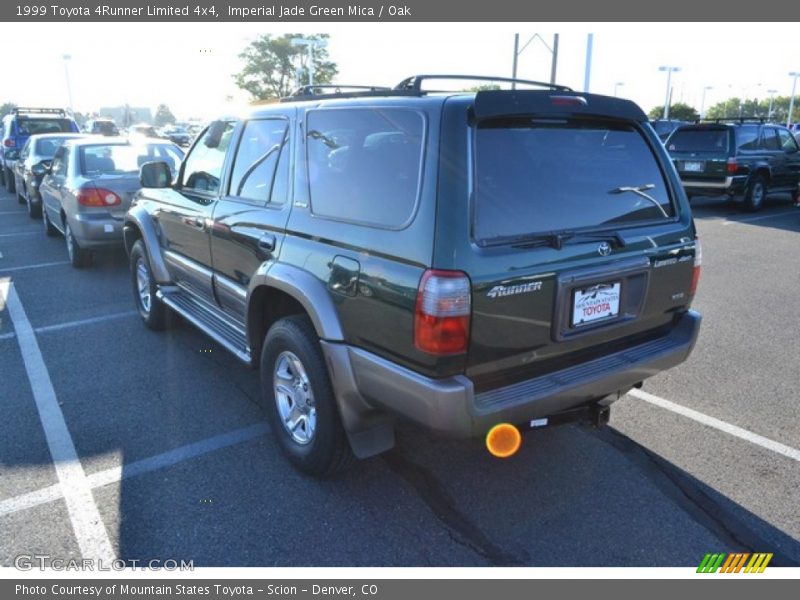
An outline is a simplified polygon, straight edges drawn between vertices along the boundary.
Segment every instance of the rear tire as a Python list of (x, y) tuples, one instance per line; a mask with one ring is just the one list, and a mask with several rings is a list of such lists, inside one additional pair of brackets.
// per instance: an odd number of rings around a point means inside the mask
[(39, 219), (42, 215), (42, 209), (41, 204), (34, 204), (28, 196), (25, 201), (27, 207), (28, 213), (31, 219)]
[(91, 265), (91, 252), (80, 247), (72, 232), (67, 220), (65, 218), (64, 227), (64, 235), (69, 259), (72, 265), (77, 268), (84, 268)]
[(42, 213), (43, 225), (45, 230), (45, 234), (49, 237), (54, 237), (60, 232), (52, 224), (47, 213), (47, 211), (42, 208)]
[(744, 199), (744, 205), (746, 210), (750, 212), (757, 212), (763, 207), (768, 191), (766, 180), (762, 175), (756, 175), (748, 185)]
[(291, 463), (303, 473), (316, 477), (329, 477), (345, 469), (353, 461), (353, 455), (343, 427), (318, 338), (311, 322), (305, 314), (282, 318), (271, 326), (264, 340), (260, 364), (262, 395), (274, 438)]
[(9, 169), (5, 169), (5, 179), (6, 189), (10, 194), (14, 194), (16, 190), (15, 182), (13, 173)]
[(143, 241), (139, 239), (133, 245), (130, 255), (130, 262), (134, 300), (138, 311), (146, 327), (155, 331), (160, 331), (166, 328), (168, 321), (168, 308), (157, 298), (157, 285), (153, 277), (147, 252)]

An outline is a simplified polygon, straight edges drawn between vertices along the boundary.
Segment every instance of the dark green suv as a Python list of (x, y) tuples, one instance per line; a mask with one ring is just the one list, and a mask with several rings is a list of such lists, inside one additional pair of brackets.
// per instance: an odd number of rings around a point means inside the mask
[(745, 119), (733, 123), (718, 119), (680, 127), (673, 132), (665, 143), (690, 198), (694, 195), (715, 196), (726, 195), (732, 199), (742, 201), (747, 210), (754, 211), (761, 209), (768, 194), (779, 193), (789, 194), (795, 203), (800, 197), (800, 150), (797, 142), (787, 128), (775, 124)]
[(141, 170), (142, 188), (126, 216), (125, 231), (136, 305), (147, 327), (164, 328), (170, 310), (180, 314), (260, 373), (263, 397), (275, 438), (297, 468), (320, 476), (338, 470), (351, 456), (368, 457), (393, 447), (396, 420), (404, 417), (442, 434), (461, 437), (482, 436), (500, 422), (526, 429), (576, 420), (607, 422), (610, 404), (645, 379), (686, 360), (696, 340), (701, 317), (690, 309), (699, 277), (700, 249), (688, 203), (668, 156), (639, 107), (628, 101), (539, 84), (546, 89), (442, 93), (423, 89), (430, 76), (416, 76), (391, 89), (305, 88), (283, 102), (257, 109), (245, 118), (216, 120), (194, 141), (175, 179), (165, 163), (146, 163)]

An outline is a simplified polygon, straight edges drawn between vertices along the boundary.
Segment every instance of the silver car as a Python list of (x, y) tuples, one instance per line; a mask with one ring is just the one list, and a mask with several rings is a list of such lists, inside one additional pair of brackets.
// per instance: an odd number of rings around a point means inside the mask
[(15, 189), (19, 202), (27, 205), (28, 212), (31, 218), (39, 218), (41, 214), (41, 199), (39, 193), (39, 186), (58, 148), (66, 141), (83, 137), (81, 134), (69, 133), (55, 133), (51, 134), (32, 135), (25, 143), (14, 166)]
[(92, 251), (112, 246), (121, 246), (123, 219), (135, 193), (139, 188), (139, 168), (145, 163), (153, 161), (165, 161), (175, 174), (183, 156), (183, 151), (171, 142), (150, 140), (138, 144), (122, 139), (86, 138), (68, 141), (57, 150), (40, 186), (44, 227), (48, 237), (60, 232), (65, 237), (68, 255), (73, 266), (80, 268), (91, 264)]

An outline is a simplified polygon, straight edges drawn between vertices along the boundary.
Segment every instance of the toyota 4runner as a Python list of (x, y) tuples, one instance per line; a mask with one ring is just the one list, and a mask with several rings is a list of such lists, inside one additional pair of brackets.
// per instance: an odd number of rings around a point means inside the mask
[(162, 329), (174, 310), (260, 373), (263, 399), (276, 441), (298, 469), (316, 476), (334, 473), (353, 455), (362, 459), (393, 447), (396, 419), (406, 418), (437, 432), (458, 437), (482, 436), (500, 422), (527, 429), (569, 421), (607, 422), (610, 404), (647, 378), (685, 361), (694, 346), (701, 319), (690, 307), (699, 279), (700, 247), (686, 197), (669, 158), (640, 108), (627, 100), (574, 92), (562, 86), (516, 81), (545, 88), (450, 93), (425, 91), (429, 80), (465, 79), (461, 76), (415, 76), (393, 89), (312, 86), (244, 118), (215, 120), (195, 141), (175, 178), (166, 163), (147, 163), (140, 170), (142, 188), (127, 214), (124, 230), (136, 306), (148, 328)]

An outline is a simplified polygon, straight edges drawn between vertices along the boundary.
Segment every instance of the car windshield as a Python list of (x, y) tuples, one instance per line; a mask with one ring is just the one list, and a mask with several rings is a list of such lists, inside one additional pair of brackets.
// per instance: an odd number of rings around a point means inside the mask
[(23, 135), (31, 135), (53, 133), (67, 132), (72, 131), (72, 122), (68, 119), (38, 118), (18, 118), (16, 126), (18, 134)]
[(685, 128), (676, 130), (668, 140), (667, 145), (668, 151), (683, 152), (727, 152), (729, 143), (727, 128)]
[(529, 120), (502, 120), (479, 124), (476, 135), (476, 186), (474, 220), (474, 234), (477, 239), (488, 243), (552, 232), (582, 229), (604, 229), (671, 217), (674, 213), (663, 174), (651, 148), (638, 130), (632, 126), (606, 122), (584, 121), (549, 121)]
[(81, 174), (90, 176), (106, 175), (110, 174), (115, 175), (138, 173), (140, 167), (147, 162), (160, 161), (166, 162), (174, 172), (176, 168), (182, 159), (182, 153), (174, 146), (170, 144), (146, 144), (138, 145), (116, 144), (118, 145), (109, 144), (105, 145), (94, 145), (81, 148)]

